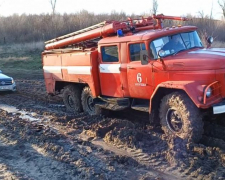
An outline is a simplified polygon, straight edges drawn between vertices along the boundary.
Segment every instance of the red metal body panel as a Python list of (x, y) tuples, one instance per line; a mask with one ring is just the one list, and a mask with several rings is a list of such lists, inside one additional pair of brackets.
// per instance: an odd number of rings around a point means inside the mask
[(216, 73), (216, 78), (214, 79), (218, 80), (221, 85), (222, 89), (221, 87), (221, 93), (222, 97), (225, 97), (225, 69), (220, 69), (222, 70), (217, 70)]
[[(89, 84), (90, 87), (94, 96), (97, 97), (96, 96), (100, 95), (99, 81), (98, 62), (97, 60), (98, 54), (97, 50), (93, 51), (81, 52), (59, 53), (61, 54), (44, 54), (43, 56), (44, 74), (46, 82), (46, 88), (48, 93), (54, 93), (54, 86), (56, 81), (63, 81), (67, 82), (84, 83)], [(58, 72), (54, 71), (54, 67), (55, 69), (56, 67)]]
[[(117, 62), (103, 62), (102, 59), (101, 54), (99, 57), (100, 61), (99, 66), (99, 71), (100, 83), (101, 91), (102, 95), (106, 96), (117, 97), (123, 97), (122, 85), (121, 81), (121, 77), (122, 75), (120, 70), (121, 64), (120, 55), (119, 57), (119, 61)], [(112, 44), (115, 45), (118, 47), (118, 54), (120, 54), (120, 44), (116, 43)], [(99, 46), (99, 51), (100, 53), (101, 46)], [(108, 44), (104, 45), (107, 46), (107, 45)], [(111, 43), (110, 45), (112, 45)]]
[[(55, 90), (55, 81), (57, 80), (61, 81), (62, 79), (62, 75), (61, 71), (59, 67), (61, 67), (61, 55), (51, 56), (45, 54), (45, 56), (43, 53), (42, 57), (43, 63), (44, 74), (46, 89), (48, 93), (53, 94), (54, 94)], [(50, 70), (53, 72), (54, 70), (54, 73), (50, 73), (48, 72), (50, 71), (44, 68), (51, 65), (53, 68)]]
[[(214, 104), (222, 100), (225, 96), (225, 66), (224, 62), (225, 50), (223, 54), (218, 55), (213, 54), (194, 54), (187, 52), (181, 53), (174, 57), (170, 57), (164, 58), (164, 62), (167, 68), (163, 70), (157, 70), (163, 66), (159, 63), (155, 63), (154, 78), (154, 87), (156, 87), (152, 96), (153, 98), (159, 87), (163, 87), (173, 89), (181, 89), (185, 91), (196, 105), (197, 107), (205, 109), (210, 107)], [(220, 88), (220, 94), (214, 94), (205, 104), (203, 101), (203, 94), (205, 87), (218, 81)], [(204, 50), (206, 53), (209, 51)]]
[(104, 73), (100, 73), (100, 82), (102, 83), (100, 83), (102, 95), (114, 97), (123, 97), (122, 91), (120, 78), (120, 74)]
[(152, 95), (152, 99), (159, 88), (161, 87), (173, 89), (177, 89), (184, 90), (187, 94), (192, 100), (198, 108), (206, 109), (210, 107), (214, 104), (219, 102), (221, 100), (221, 96), (220, 98), (212, 98), (211, 101), (206, 104), (203, 103), (203, 99), (199, 97), (203, 97), (203, 89), (204, 89), (202, 84), (199, 83), (201, 82), (195, 81), (167, 81), (159, 84), (155, 90), (155, 91)]
[(144, 99), (149, 99), (151, 95), (153, 90), (151, 89), (153, 88), (152, 83), (153, 82), (152, 80), (153, 76), (151, 71), (151, 67), (149, 66), (143, 66), (140, 61), (136, 61), (138, 62), (130, 62), (128, 65), (127, 74), (129, 90), (130, 97)]
[(127, 48), (127, 43), (121, 43), (121, 49), (120, 53), (121, 61), (121, 65), (120, 69), (121, 77), (122, 88), (123, 96), (126, 97), (130, 97), (129, 88), (128, 82), (127, 71), (127, 63), (128, 59)]

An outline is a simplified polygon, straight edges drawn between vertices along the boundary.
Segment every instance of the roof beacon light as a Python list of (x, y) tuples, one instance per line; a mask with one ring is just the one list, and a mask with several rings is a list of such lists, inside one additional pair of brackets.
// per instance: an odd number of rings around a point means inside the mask
[(118, 30), (117, 31), (117, 36), (119, 37), (123, 37), (124, 35), (122, 30), (120, 29)]

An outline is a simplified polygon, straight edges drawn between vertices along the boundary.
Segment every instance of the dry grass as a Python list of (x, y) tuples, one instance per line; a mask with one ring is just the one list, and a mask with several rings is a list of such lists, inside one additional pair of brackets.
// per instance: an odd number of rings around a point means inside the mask
[(214, 41), (212, 45), (212, 47), (217, 48), (225, 48), (225, 42), (218, 41)]
[(42, 41), (38, 41), (40, 42), (33, 42), (25, 43), (13, 44), (15, 45), (11, 46), (12, 50), (17, 50), (28, 51), (39, 50), (43, 50), (44, 48), (44, 42)]
[(44, 48), (44, 42), (42, 41), (38, 41), (40, 42), (34, 42), (22, 43), (12, 44), (8, 44), (0, 46), (0, 54), (3, 53), (9, 52), (13, 52), (14, 50), (14, 52), (23, 51), (21, 52), (27, 51), (25, 52), (38, 50), (42, 51)]
[(12, 57), (14, 56), (10, 57), (12, 56), (5, 58), (1, 58), (0, 62), (1, 61), (28, 61), (29, 59), (29, 57)]
[(35, 70), (42, 69), (41, 54), (44, 48), (44, 42), (33, 42), (31, 43), (9, 44), (0, 46), (0, 69), (9, 69), (14, 70), (18, 69), (23, 70)]

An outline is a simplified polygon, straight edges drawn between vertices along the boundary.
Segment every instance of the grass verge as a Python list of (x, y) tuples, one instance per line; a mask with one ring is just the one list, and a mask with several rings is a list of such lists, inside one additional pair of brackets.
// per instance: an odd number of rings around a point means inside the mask
[(2, 71), (4, 73), (15, 78), (23, 78), (27, 79), (28, 78), (39, 78), (37, 77), (43, 78), (42, 62), (41, 58), (41, 54), (44, 48), (44, 43), (42, 42), (35, 42), (33, 43), (13, 44), (0, 45), (0, 68)]

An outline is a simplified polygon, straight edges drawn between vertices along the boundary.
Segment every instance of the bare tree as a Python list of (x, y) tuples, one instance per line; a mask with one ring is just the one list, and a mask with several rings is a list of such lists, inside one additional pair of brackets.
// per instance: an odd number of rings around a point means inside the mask
[(225, 18), (225, 0), (218, 0), (218, 3), (222, 10), (223, 17)]
[(213, 2), (212, 0), (212, 4), (210, 13), (209, 17), (212, 21), (213, 17)]
[(204, 19), (208, 19), (212, 20), (213, 18), (213, 3), (212, 1), (211, 11), (210, 9), (210, 14), (209, 15), (207, 14), (206, 16), (203, 10), (196, 12), (198, 13), (200, 18), (202, 19), (206, 18)]
[(198, 11), (198, 13), (201, 19), (202, 18), (203, 19), (205, 17), (203, 9), (202, 11)]
[(57, 32), (56, 17), (55, 12), (56, 4), (57, 0), (49, 0), (50, 3), (52, 8), (52, 32), (54, 35), (55, 37)]
[(49, 0), (50, 3), (52, 8), (52, 13), (54, 16), (55, 12), (55, 9), (57, 0)]
[(152, 10), (152, 14), (155, 14), (156, 15), (158, 8), (158, 4), (157, 0), (152, 0), (152, 6), (153, 6)]

